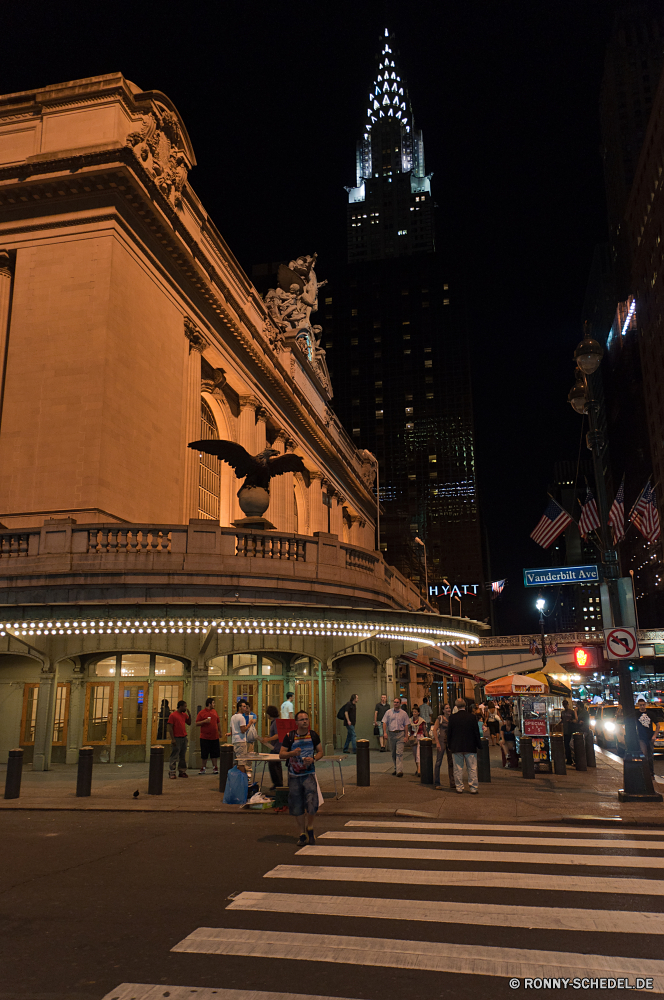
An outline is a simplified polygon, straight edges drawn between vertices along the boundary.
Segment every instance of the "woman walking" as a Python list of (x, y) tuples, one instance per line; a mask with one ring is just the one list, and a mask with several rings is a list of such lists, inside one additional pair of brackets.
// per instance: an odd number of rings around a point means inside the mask
[(420, 750), (419, 741), (427, 736), (427, 727), (424, 719), (420, 716), (418, 707), (414, 706), (412, 712), (412, 716), (408, 723), (407, 732), (407, 738), (409, 742), (414, 740), (413, 749), (413, 754), (416, 765), (416, 774), (420, 776)]
[(437, 747), (437, 756), (434, 771), (434, 785), (437, 790), (442, 790), (440, 783), (440, 770), (443, 761), (446, 755), (448, 760), (449, 784), (451, 789), (455, 787), (453, 779), (452, 768), (452, 759), (447, 744), (447, 731), (448, 725), (452, 712), (449, 704), (445, 704), (443, 708), (442, 714), (438, 716), (434, 724), (432, 735)]
[(489, 730), (490, 742), (491, 746), (498, 745), (499, 741), (500, 731), (501, 719), (493, 703), (491, 703), (487, 706), (488, 710), (487, 726)]

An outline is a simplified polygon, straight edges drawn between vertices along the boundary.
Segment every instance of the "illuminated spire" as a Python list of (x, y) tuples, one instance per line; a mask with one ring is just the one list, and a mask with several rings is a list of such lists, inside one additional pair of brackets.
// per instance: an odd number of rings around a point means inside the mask
[(385, 117), (393, 117), (403, 122), (409, 129), (412, 125), (412, 116), (404, 83), (395, 59), (393, 44), (393, 36), (385, 27), (382, 42), (382, 49), (378, 58), (378, 67), (370, 90), (365, 128), (365, 134), (368, 134), (379, 119)]

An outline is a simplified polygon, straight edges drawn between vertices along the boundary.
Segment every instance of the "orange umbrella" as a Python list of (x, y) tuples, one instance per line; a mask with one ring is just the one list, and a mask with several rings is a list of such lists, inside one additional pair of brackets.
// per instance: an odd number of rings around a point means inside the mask
[(509, 695), (532, 694), (544, 694), (548, 693), (548, 685), (537, 679), (531, 676), (518, 674), (511, 674), (493, 681), (486, 685), (484, 690), (486, 695)]

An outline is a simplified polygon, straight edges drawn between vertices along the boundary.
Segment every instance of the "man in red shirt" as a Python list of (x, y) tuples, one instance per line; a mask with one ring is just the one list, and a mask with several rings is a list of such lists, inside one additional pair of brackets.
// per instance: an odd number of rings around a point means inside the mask
[(171, 713), (168, 719), (167, 727), (172, 746), (169, 762), (169, 778), (176, 779), (176, 766), (180, 777), (187, 778), (186, 762), (187, 734), (186, 726), (191, 725), (191, 717), (185, 701), (181, 700), (177, 704), (176, 710)]
[(213, 763), (213, 774), (219, 774), (218, 767), (220, 752), (219, 725), (219, 717), (214, 706), (214, 698), (210, 697), (206, 699), (205, 708), (198, 713), (195, 726), (200, 727), (200, 740), (201, 768), (198, 774), (205, 774), (208, 757)]

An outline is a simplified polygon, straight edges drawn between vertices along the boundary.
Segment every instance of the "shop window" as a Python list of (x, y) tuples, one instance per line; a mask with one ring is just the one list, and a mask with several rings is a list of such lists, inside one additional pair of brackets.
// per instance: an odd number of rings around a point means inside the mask
[(57, 685), (52, 741), (54, 745), (66, 745), (69, 704), (70, 685), (64, 683)]
[[(200, 452), (199, 477), (199, 517), (219, 521), (220, 478), (221, 460), (215, 456)], [(211, 409), (207, 402), (201, 399), (201, 440), (218, 440), (219, 436), (215, 420)]]
[(183, 662), (164, 656), (157, 655), (155, 662), (155, 676), (182, 676), (184, 672)]
[(95, 672), (96, 676), (105, 677), (114, 677), (116, 672), (117, 657), (113, 656), (99, 661), (95, 666)]
[(226, 675), (228, 672), (228, 660), (229, 658), (226, 654), (221, 656), (218, 656), (209, 661), (208, 668), (208, 673), (214, 675)]
[(123, 654), (121, 658), (121, 676), (126, 677), (144, 677), (149, 675), (150, 659), (150, 654)]
[(255, 654), (247, 653), (240, 653), (232, 655), (232, 671), (234, 674), (247, 675), (254, 675), (258, 673), (258, 658)]

